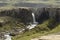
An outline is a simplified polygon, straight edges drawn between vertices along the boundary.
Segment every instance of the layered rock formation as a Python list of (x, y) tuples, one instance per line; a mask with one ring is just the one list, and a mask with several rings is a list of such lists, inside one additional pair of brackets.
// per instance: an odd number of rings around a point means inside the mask
[(39, 8), (31, 10), (33, 8), (29, 9), (19, 8), (18, 9), (6, 10), (0, 12), (0, 16), (9, 16), (14, 18), (18, 18), (22, 20), (20, 21), (25, 23), (26, 24), (30, 24), (28, 23), (32, 22), (33, 18), (32, 20), (32, 12), (34, 12), (36, 17), (36, 21), (40, 23), (44, 21), (45, 20), (50, 19), (48, 18), (55, 19), (57, 21), (59, 21), (60, 19), (60, 11), (59, 13), (60, 9), (58, 8)]

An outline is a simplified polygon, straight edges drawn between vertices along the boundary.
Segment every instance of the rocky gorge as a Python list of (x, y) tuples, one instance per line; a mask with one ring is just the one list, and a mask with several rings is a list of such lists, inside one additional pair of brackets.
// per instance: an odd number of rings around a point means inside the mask
[[(15, 35), (19, 35), (20, 33), (24, 33), (25, 31), (29, 30), (29, 28), (27, 28), (26, 26), (33, 27), (33, 29), (36, 28), (34, 26), (36, 26), (43, 23), (46, 20), (50, 19), (50, 20), (47, 26), (49, 29), (52, 29), (55, 28), (60, 23), (60, 8), (28, 8), (27, 10), (26, 8), (17, 8), (17, 9), (15, 9), (14, 8), (10, 10), (2, 10), (2, 11), (0, 11), (0, 32), (3, 32), (3, 34), (2, 35), (6, 33), (11, 33), (8, 35), (15, 36)], [(29, 26), (29, 25), (33, 25), (33, 26)], [(36, 23), (39, 23), (36, 25)], [(41, 30), (40, 28), (39, 30)], [(51, 22), (53, 22), (51, 23)], [(4, 33), (4, 32), (6, 32)], [(22, 32), (21, 32), (22, 31)]]

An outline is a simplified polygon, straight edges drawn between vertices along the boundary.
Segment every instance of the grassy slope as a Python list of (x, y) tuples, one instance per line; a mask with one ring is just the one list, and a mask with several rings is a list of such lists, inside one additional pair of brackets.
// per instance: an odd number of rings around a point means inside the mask
[[(37, 27), (38, 27), (42, 28), (40, 29), (44, 31), (39, 32), (41, 31), (35, 32), (37, 31), (33, 29), (33, 30), (25, 32), (22, 36), (20, 35), (18, 35), (12, 38), (14, 40), (31, 40), (33, 38), (39, 37), (40, 36), (49, 34), (54, 33), (56, 33), (60, 31), (60, 23), (57, 27), (56, 25), (56, 28), (52, 29), (54, 30), (51, 30), (47, 27), (49, 20), (44, 21), (41, 25), (40, 23)], [(47, 31), (45, 30), (46, 31), (43, 30), (44, 28), (48, 30)], [(37, 28), (36, 27), (36, 29), (37, 29)]]
[[(36, 26), (37, 27), (33, 29), (25, 32), (25, 33), (20, 34), (22, 35), (18, 35), (12, 38), (14, 40), (31, 40), (33, 38), (37, 37), (48, 34), (52, 33), (56, 33), (60, 31), (60, 25), (56, 26), (57, 27), (52, 30), (51, 30), (46, 26), (49, 25), (49, 21), (51, 20), (47, 20), (45, 21), (41, 24), (39, 24)], [(0, 17), (1, 20), (5, 20), (9, 19), (10, 21), (10, 23), (9, 23), (5, 25), (4, 24), (2, 28), (0, 28), (0, 31), (7, 31), (7, 30), (11, 31), (11, 30), (14, 26), (14, 25), (17, 26), (17, 27), (21, 27), (21, 24), (16, 24), (16, 25), (15, 24), (16, 21), (18, 21), (10, 17)], [(11, 20), (12, 20), (13, 21), (11, 21)]]
[[(60, 31), (60, 27), (59, 25), (58, 27), (54, 29), (50, 32), (46, 32), (42, 34), (43, 33), (37, 33), (29, 36), (25, 36), (21, 37), (19, 35), (12, 39), (15, 40), (31, 40), (33, 38), (38, 37), (44, 35), (46, 35), (50, 33), (55, 33)], [(59, 27), (59, 30), (56, 29), (58, 29)], [(27, 33), (28, 33), (28, 32), (27, 31)]]
[(58, 26), (51, 31), (49, 32), (51, 33), (55, 33), (60, 32), (60, 23)]
[[(8, 31), (6, 30), (11, 31), (13, 29), (14, 31), (13, 27), (14, 28), (18, 27), (16, 28), (24, 27), (24, 24), (20, 22), (20, 23), (17, 21), (21, 19), (17, 19), (7, 16), (3, 16), (5, 17), (0, 17), (0, 21), (2, 21), (6, 22), (7, 20), (7, 23), (3, 24), (2, 27), (0, 25), (0, 31)], [(12, 21), (11, 22), (11, 20), (12, 20)]]
[[(22, 36), (20, 35), (14, 37), (13, 40), (31, 40), (31, 38), (34, 38), (44, 34), (43, 35), (47, 33), (47, 31), (43, 31), (43, 32), (36, 32), (36, 30), (33, 29), (33, 30), (25, 32)], [(43, 29), (44, 28), (48, 29), (46, 26), (47, 26), (48, 23), (49, 21), (46, 21), (44, 22), (40, 26)], [(39, 26), (39, 25), (38, 25)], [(42, 26), (42, 27), (41, 26)], [(45, 27), (44, 26), (45, 26)]]
[[(45, 21), (41, 24), (38, 25), (38, 27), (44, 29), (42, 28), (47, 28), (45, 29), (50, 30), (48, 31), (36, 32), (36, 30), (31, 30), (29, 33), (29, 31), (24, 33), (24, 34), (21, 35), (23, 36), (18, 35), (14, 37), (13, 36), (13, 40), (31, 40), (29, 39), (33, 38), (43, 35), (51, 33), (55, 33), (60, 31), (60, 25), (57, 26), (57, 27), (50, 31), (51, 30), (47, 27), (48, 23), (50, 20), (47, 20)], [(6, 30), (5, 29), (6, 28), (7, 31), (9, 27), (9, 30), (11, 30), (9, 26), (10, 25), (8, 25), (4, 28), (2, 28), (2, 30)], [(7, 28), (7, 26), (8, 26), (8, 27)]]

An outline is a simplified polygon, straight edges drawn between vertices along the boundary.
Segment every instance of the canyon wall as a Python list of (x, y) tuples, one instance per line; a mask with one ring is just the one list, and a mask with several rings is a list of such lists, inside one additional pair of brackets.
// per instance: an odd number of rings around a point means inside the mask
[[(21, 19), (21, 22), (24, 22), (25, 24), (28, 24), (31, 23), (33, 19), (32, 19), (32, 12), (34, 12), (35, 13), (36, 21), (40, 23), (43, 22), (45, 20), (49, 19), (50, 17), (51, 19), (55, 19), (56, 21), (60, 21), (60, 8), (37, 8), (37, 9), (33, 9), (32, 7), (31, 9), (24, 9), (24, 8), (12, 9), (12, 10), (5, 10), (0, 12), (0, 16), (9, 16), (14, 18), (18, 18)], [(33, 9), (33, 10), (32, 9)]]

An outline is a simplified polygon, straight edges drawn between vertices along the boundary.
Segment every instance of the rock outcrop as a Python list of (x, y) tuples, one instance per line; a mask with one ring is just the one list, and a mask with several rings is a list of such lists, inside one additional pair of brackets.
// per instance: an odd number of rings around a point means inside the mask
[(19, 8), (18, 9), (6, 10), (0, 12), (0, 16), (8, 16), (21, 19), (21, 22), (24, 22), (24, 24), (28, 24), (32, 22), (33, 18), (32, 20), (32, 12), (34, 12), (36, 17), (36, 21), (40, 23), (41, 23), (45, 20), (50, 19), (48, 18), (55, 19), (57, 21), (59, 21), (60, 19), (60, 11), (59, 13), (60, 9), (58, 8), (39, 8), (35, 9), (31, 8), (32, 9), (28, 8), (30, 9)]

